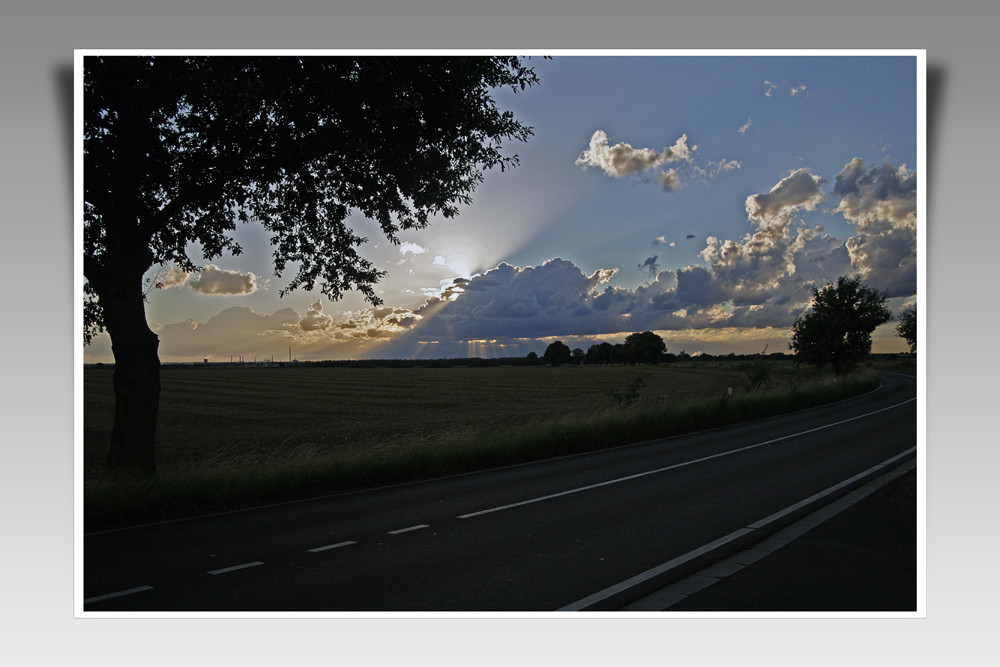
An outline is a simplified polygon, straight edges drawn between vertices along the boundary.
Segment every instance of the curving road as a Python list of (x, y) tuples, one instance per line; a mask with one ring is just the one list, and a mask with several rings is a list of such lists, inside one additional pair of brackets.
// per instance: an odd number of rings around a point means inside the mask
[(867, 395), (828, 406), (743, 425), (554, 460), (262, 508), (87, 535), (83, 539), (82, 587), (77, 606), (85, 615), (101, 612), (490, 611), (565, 611), (619, 609), (631, 601), (760, 540), (819, 505), (828, 503), (901, 461), (915, 457), (917, 438), (916, 380), (913, 376), (882, 372), (882, 388)]

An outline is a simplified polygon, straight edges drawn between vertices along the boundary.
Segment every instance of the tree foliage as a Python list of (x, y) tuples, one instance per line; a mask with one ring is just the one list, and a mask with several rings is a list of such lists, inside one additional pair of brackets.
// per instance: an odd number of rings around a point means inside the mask
[(915, 353), (917, 345), (917, 315), (916, 306), (907, 308), (901, 313), (899, 323), (896, 328), (897, 335), (905, 339), (909, 347), (911, 353)]
[(548, 345), (543, 355), (543, 359), (547, 364), (554, 365), (558, 365), (567, 364), (572, 362), (572, 353), (569, 347), (561, 341), (555, 341)]
[(795, 321), (792, 328), (792, 339), (788, 346), (795, 352), (797, 361), (814, 364), (818, 366), (831, 365), (837, 375), (849, 369), (853, 364), (864, 360), (871, 351), (871, 336), (876, 327), (892, 319), (891, 313), (886, 307), (887, 294), (873, 289), (863, 284), (859, 278), (840, 276), (835, 284), (831, 283), (821, 289), (813, 288), (812, 310)]
[(655, 364), (666, 360), (666, 346), (661, 336), (649, 331), (629, 334), (623, 342), (613, 345), (607, 342), (591, 345), (581, 360), (589, 364), (601, 365), (612, 364)]
[(654, 364), (659, 362), (667, 349), (663, 339), (658, 335), (649, 331), (631, 334), (624, 340), (624, 351), (628, 363)]
[(397, 244), (399, 231), (425, 227), (434, 216), (455, 217), (489, 169), (516, 166), (517, 156), (503, 152), (505, 140), (526, 141), (532, 129), (497, 107), (491, 92), (499, 86), (519, 91), (538, 83), (533, 70), (516, 57), (87, 56), (83, 62), (85, 342), (104, 328), (110, 335), (116, 363), (116, 424), (112, 432), (112, 452), (141, 449), (147, 453), (118, 460), (109, 454), (109, 466), (150, 469), (152, 465), (148, 430), (158, 399), (157, 340), (144, 321), (142, 277), (152, 266), (173, 263), (190, 272), (197, 269), (193, 248), (207, 260), (242, 250), (232, 234), (239, 224), (257, 220), (269, 234), (276, 276), (293, 266), (295, 271), (283, 291), (317, 288), (332, 300), (356, 289), (373, 305), (381, 303), (373, 287), (385, 273), (357, 252), (364, 241), (347, 219), (353, 212), (375, 222), (388, 240)]
[(589, 347), (585, 355), (585, 359), (587, 363), (604, 365), (612, 363), (614, 359), (614, 354), (615, 346), (605, 341), (601, 343), (592, 345)]

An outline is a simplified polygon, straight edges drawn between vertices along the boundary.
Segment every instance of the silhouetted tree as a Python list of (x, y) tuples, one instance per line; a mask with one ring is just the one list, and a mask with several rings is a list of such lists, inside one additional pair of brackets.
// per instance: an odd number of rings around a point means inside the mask
[(586, 355), (587, 362), (593, 364), (601, 364), (605, 365), (610, 364), (614, 346), (607, 342), (603, 342), (599, 344), (591, 345), (588, 349)]
[(630, 334), (624, 341), (625, 355), (629, 363), (639, 363), (654, 364), (659, 362), (667, 348), (662, 338), (653, 332), (646, 331), (641, 333)]
[(553, 341), (546, 349), (543, 355), (544, 362), (553, 365), (558, 365), (570, 363), (572, 359), (571, 350), (566, 344), (560, 341)]
[(584, 351), (580, 348), (576, 348), (571, 351), (572, 363), (577, 365), (582, 364), (585, 357)]
[(900, 321), (896, 328), (898, 336), (904, 338), (909, 346), (911, 353), (915, 353), (917, 344), (917, 318), (916, 305), (905, 309), (900, 316)]
[(875, 328), (891, 319), (892, 315), (885, 305), (887, 294), (868, 287), (857, 278), (840, 276), (835, 284), (829, 284), (821, 289), (813, 288), (813, 302), (811, 312), (795, 320), (792, 329), (793, 336), (789, 346), (795, 353), (797, 361), (814, 364), (820, 366), (831, 364), (836, 375), (847, 369), (854, 363), (862, 361), (869, 355), (871, 348), (871, 335)]
[(624, 343), (618, 343), (612, 346), (609, 357), (609, 363), (614, 364), (624, 364), (631, 363), (629, 352)]
[(490, 168), (516, 166), (517, 157), (502, 154), (502, 140), (527, 140), (532, 129), (497, 107), (490, 92), (500, 86), (520, 91), (538, 82), (534, 72), (517, 57), (400, 57), (87, 56), (83, 62), (85, 342), (104, 329), (110, 334), (115, 361), (116, 408), (107, 463), (110, 469), (155, 472), (155, 432), (160, 388), (157, 336), (147, 327), (142, 279), (150, 267), (175, 263), (188, 272), (196, 269), (187, 247), (197, 243), (206, 260), (242, 250), (231, 235), (238, 222), (259, 221), (270, 234), (276, 276), (291, 262), (297, 271), (283, 291), (316, 287), (333, 300), (348, 290), (359, 290), (372, 305), (381, 303), (372, 286), (386, 274), (356, 252), (364, 240), (349, 227), (347, 217), (354, 211), (376, 222), (393, 244), (400, 230), (425, 227), (433, 215), (454, 217)]

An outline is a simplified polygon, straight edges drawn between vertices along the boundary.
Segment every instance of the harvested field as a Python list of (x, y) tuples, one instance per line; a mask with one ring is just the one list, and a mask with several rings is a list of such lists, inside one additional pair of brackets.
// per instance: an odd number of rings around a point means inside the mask
[[(608, 392), (623, 390), (633, 378), (643, 377), (640, 402), (668, 404), (720, 396), (730, 387), (741, 392), (746, 377), (745, 364), (719, 362), (636, 367), (344, 368), (286, 367), (163, 367), (158, 439), (158, 470), (169, 471), (227, 464), (283, 460), (353, 448), (414, 435), (426, 436), (465, 427), (502, 428), (586, 415), (619, 407)], [(88, 368), (84, 374), (84, 467), (89, 475), (101, 470), (114, 413), (112, 368)], [(786, 383), (810, 374), (783, 362), (773, 362), (775, 378)]]

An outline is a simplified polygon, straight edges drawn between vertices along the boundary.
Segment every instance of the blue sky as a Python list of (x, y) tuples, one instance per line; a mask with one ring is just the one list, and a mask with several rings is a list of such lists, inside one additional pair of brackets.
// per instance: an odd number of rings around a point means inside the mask
[[(785, 352), (793, 319), (808, 308), (811, 289), (844, 274), (858, 274), (871, 286), (888, 291), (894, 313), (916, 302), (918, 112), (917, 59), (912, 55), (593, 55), (556, 54), (552, 60), (531, 59), (541, 83), (523, 92), (496, 91), (497, 101), (535, 129), (529, 142), (508, 145), (521, 164), (509, 172), (491, 171), (457, 219), (434, 221), (428, 229), (402, 233), (399, 247), (388, 243), (368, 220), (351, 220), (370, 240), (363, 253), (390, 274), (377, 286), (384, 305), (376, 310), (354, 293), (335, 303), (316, 292), (297, 291), (277, 297), (294, 271), (275, 277), (266, 232), (248, 225), (237, 231), (245, 254), (201, 262), (202, 272), (185, 276), (165, 265), (147, 276), (164, 284), (148, 294), (147, 318), (159, 337), (163, 361), (287, 358), (312, 359), (382, 357), (522, 356), (558, 340), (583, 349), (603, 340), (617, 342), (633, 331), (656, 330), (673, 353)], [(891, 324), (876, 332), (874, 351), (905, 351)], [(112, 360), (106, 335), (85, 350), (86, 361)]]

